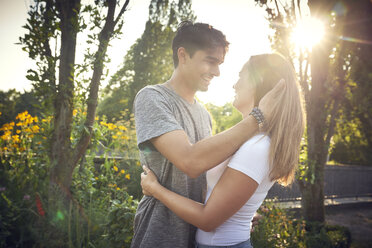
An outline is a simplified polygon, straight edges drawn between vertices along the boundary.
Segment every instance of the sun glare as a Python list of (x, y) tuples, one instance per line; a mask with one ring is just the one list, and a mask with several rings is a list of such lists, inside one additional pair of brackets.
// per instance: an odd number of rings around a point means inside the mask
[(299, 22), (295, 28), (294, 29), (292, 33), (291, 39), (297, 46), (310, 49), (315, 45), (321, 41), (324, 35), (324, 27), (323, 23), (319, 20), (314, 18), (306, 18)]

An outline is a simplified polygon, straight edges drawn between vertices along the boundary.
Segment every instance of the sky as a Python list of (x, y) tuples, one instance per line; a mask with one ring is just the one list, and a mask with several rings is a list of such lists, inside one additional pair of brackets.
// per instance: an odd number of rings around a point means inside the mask
[[(234, 92), (232, 86), (237, 81), (239, 72), (241, 68), (251, 55), (271, 52), (268, 36), (270, 31), (264, 10), (256, 6), (253, 0), (193, 0), (192, 5), (198, 21), (210, 24), (224, 33), (230, 43), (229, 51), (226, 55), (225, 61), (220, 68), (221, 75), (213, 80), (207, 92), (197, 92), (197, 97), (204, 103), (210, 102), (216, 105), (222, 105), (233, 100)], [(32, 0), (0, 0), (0, 28), (1, 32), (0, 43), (0, 53), (2, 58), (0, 62), (0, 90), (8, 90), (14, 88), (19, 91), (30, 90), (33, 85), (25, 78), (28, 69), (35, 68), (34, 63), (17, 43), (24, 32), (22, 26), (26, 24), (27, 14)], [(148, 16), (148, 7), (150, 0), (131, 0), (127, 11), (124, 15), (123, 35), (121, 39), (113, 40), (108, 52), (111, 62), (107, 65), (109, 69), (109, 77), (118, 70), (128, 49), (143, 33)], [(81, 51), (77, 55), (77, 60), (83, 56)], [(85, 42), (78, 39), (78, 46)], [(108, 82), (101, 82), (103, 86)]]

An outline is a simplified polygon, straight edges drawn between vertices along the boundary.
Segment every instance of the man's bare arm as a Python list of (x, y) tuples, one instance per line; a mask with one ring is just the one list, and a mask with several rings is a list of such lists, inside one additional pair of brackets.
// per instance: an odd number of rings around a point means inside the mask
[(249, 116), (231, 128), (214, 136), (201, 140), (195, 144), (191, 144), (186, 134), (183, 130), (178, 130), (167, 133), (152, 139), (151, 141), (158, 151), (169, 160), (178, 168), (189, 176), (194, 178), (198, 176), (202, 173), (216, 166), (230, 156), (259, 129), (255, 119), (251, 116)]
[[(183, 130), (178, 130), (167, 133), (155, 138), (151, 139), (151, 141), (158, 151), (169, 160), (178, 168), (189, 176), (194, 178), (199, 176), (202, 173), (214, 167), (228, 158), (246, 141), (254, 135), (258, 130), (258, 126), (256, 121), (252, 116), (248, 116), (237, 124), (231, 128), (214, 136), (201, 140), (194, 144), (191, 144), (186, 134)], [(282, 94), (285, 88), (285, 84), (282, 80), (277, 85), (262, 98), (259, 104), (259, 108), (263, 111), (266, 119), (270, 120), (272, 108), (275, 104), (278, 95)]]

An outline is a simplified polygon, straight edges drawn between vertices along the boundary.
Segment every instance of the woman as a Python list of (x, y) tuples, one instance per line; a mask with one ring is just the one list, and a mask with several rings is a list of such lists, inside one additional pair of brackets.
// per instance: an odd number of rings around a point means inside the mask
[(262, 97), (280, 81), (284, 80), (286, 87), (278, 99), (271, 118), (265, 121), (265, 124), (258, 133), (244, 144), (240, 148), (232, 157), (207, 172), (207, 194), (205, 204), (201, 204), (170, 191), (159, 184), (154, 174), (144, 165), (145, 172), (141, 176), (141, 183), (144, 194), (155, 197), (185, 221), (198, 227), (196, 238), (196, 247), (202, 248), (209, 247), (251, 247), (250, 240), (250, 224), (254, 214), (262, 203), (275, 181), (285, 186), (292, 182), (298, 160), (300, 143), (304, 128), (304, 121), (301, 97), (295, 74), (291, 64), (280, 55), (276, 54), (263, 54), (251, 57), (241, 70), (239, 80), (234, 86), (236, 94), (233, 104), (241, 113), (244, 117), (257, 112), (252, 110), (259, 102)]

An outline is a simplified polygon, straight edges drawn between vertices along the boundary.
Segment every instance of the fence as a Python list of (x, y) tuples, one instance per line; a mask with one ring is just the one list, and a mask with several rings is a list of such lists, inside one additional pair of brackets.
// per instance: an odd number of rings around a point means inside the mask
[[(372, 167), (354, 166), (332, 166), (328, 165), (325, 167), (324, 188), (324, 192), (325, 198), (330, 199), (353, 197), (357, 198), (360, 197), (372, 196)], [(279, 201), (292, 201), (301, 199), (301, 195), (298, 183), (296, 181), (291, 187), (283, 187), (277, 184), (274, 185), (268, 193), (267, 199), (271, 199), (275, 198)]]

